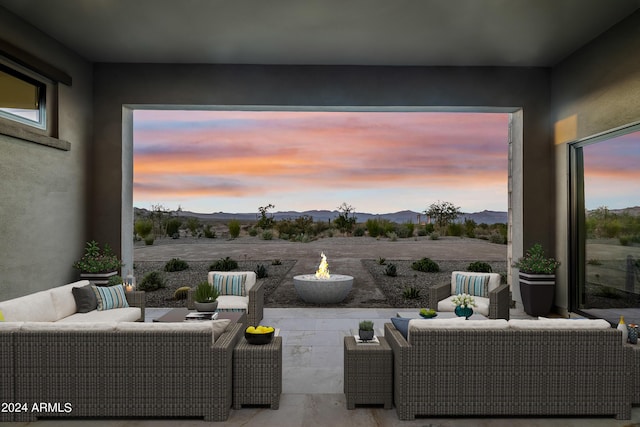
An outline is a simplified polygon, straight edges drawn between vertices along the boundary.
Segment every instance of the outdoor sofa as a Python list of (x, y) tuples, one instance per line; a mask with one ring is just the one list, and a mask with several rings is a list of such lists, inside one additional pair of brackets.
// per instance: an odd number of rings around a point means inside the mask
[(201, 417), (209, 421), (222, 421), (227, 420), (232, 403), (232, 365), (233, 349), (243, 333), (243, 325), (226, 320), (174, 323), (116, 322), (0, 322), (0, 389), (4, 402), (19, 403), (20, 407), (12, 407), (10, 413), (3, 413), (2, 421), (33, 421), (38, 418), (61, 417), (101, 418), (108, 417), (135, 417), (154, 418)]
[(385, 323), (385, 337), (392, 349), (394, 358), (394, 403), (400, 420), (410, 420), (417, 416), (478, 416), (521, 416), (534, 417), (557, 416), (614, 416), (618, 419), (630, 419), (635, 378), (631, 346), (623, 345), (621, 333), (603, 320), (574, 320), (570, 319), (532, 320), (517, 319), (505, 320), (411, 319), (406, 331), (396, 328), (393, 323)]
[[(218, 287), (220, 295), (217, 299), (218, 303), (217, 311), (245, 311), (247, 314), (247, 320), (249, 326), (257, 326), (263, 318), (264, 302), (264, 287), (262, 282), (257, 282), (257, 277), (255, 272), (251, 271), (236, 271), (232, 272), (210, 271), (207, 278), (210, 285)], [(187, 307), (191, 310), (195, 309), (194, 298), (195, 288), (191, 288), (188, 292), (187, 297)], [(240, 286), (231, 286), (231, 278), (240, 278)], [(220, 287), (220, 281), (226, 281), (230, 285)]]

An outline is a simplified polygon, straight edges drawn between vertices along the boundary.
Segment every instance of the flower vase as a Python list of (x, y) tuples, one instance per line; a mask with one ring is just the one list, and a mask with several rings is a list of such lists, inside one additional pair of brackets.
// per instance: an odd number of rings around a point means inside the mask
[(456, 315), (460, 317), (464, 317), (468, 320), (471, 315), (473, 315), (473, 309), (470, 307), (468, 307), (456, 306), (454, 311)]

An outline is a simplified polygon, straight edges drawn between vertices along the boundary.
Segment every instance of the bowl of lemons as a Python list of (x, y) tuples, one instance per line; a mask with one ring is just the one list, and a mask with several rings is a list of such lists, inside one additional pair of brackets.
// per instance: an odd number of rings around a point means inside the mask
[(260, 325), (258, 326), (250, 326), (246, 328), (245, 333), (245, 338), (249, 344), (260, 345), (264, 345), (270, 343), (274, 335), (275, 329), (270, 326), (264, 326)]

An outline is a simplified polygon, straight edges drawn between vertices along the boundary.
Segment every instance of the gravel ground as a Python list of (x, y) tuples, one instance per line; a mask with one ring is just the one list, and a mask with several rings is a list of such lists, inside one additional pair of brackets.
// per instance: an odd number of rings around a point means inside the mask
[[(416, 271), (410, 268), (413, 261), (401, 260), (386, 260), (385, 265), (380, 265), (377, 260), (362, 260), (363, 267), (372, 275), (375, 285), (382, 291), (386, 298), (383, 305), (388, 307), (407, 308), (415, 308), (428, 307), (428, 288), (434, 285), (451, 281), (451, 271), (461, 270), (465, 271), (470, 261), (437, 261), (441, 271), (437, 273), (427, 273)], [(188, 261), (189, 269), (182, 271), (169, 273), (164, 271), (165, 262), (151, 261), (137, 261), (135, 265), (135, 274), (139, 283), (147, 273), (154, 271), (161, 271), (165, 279), (166, 288), (146, 293), (146, 307), (186, 307), (186, 300), (175, 300), (173, 296), (176, 289), (183, 286), (193, 287), (202, 281), (206, 280), (208, 269), (211, 262), (195, 261)], [(296, 295), (288, 295), (286, 301), (278, 301), (273, 298), (278, 294), (273, 292), (280, 284), (295, 264), (296, 260), (282, 260), (280, 265), (272, 265), (272, 261), (238, 261), (238, 271), (248, 271), (255, 270), (258, 264), (266, 265), (269, 277), (258, 280), (263, 282), (265, 287), (265, 305), (273, 307), (284, 306), (304, 306)], [(407, 299), (402, 296), (406, 287), (414, 287), (420, 291), (417, 299)], [(489, 263), (492, 267), (494, 272), (506, 274), (506, 262), (493, 261)], [(393, 278), (384, 274), (385, 266), (391, 263), (395, 264), (397, 268), (397, 276)]]
[[(376, 284), (386, 297), (389, 307), (408, 308), (425, 308), (429, 306), (429, 287), (443, 283), (450, 283), (452, 271), (465, 271), (470, 261), (442, 261), (434, 260), (438, 265), (441, 271), (434, 273), (427, 273), (414, 270), (410, 267), (414, 261), (400, 260), (386, 260), (383, 266), (376, 260), (363, 260), (362, 262), (365, 267), (372, 275)], [(493, 261), (488, 263), (492, 266), (493, 272), (505, 275), (507, 267), (506, 262)], [(404, 298), (403, 293), (405, 289), (411, 287), (419, 289), (419, 298), (411, 299)], [(397, 276), (393, 277), (385, 275), (385, 267), (390, 264), (395, 264), (397, 268)], [(503, 282), (507, 280), (503, 277)]]
[[(174, 290), (184, 286), (194, 287), (199, 283), (207, 280), (208, 268), (212, 262), (188, 261), (189, 269), (177, 272), (164, 272), (164, 266), (167, 262), (149, 261), (139, 261), (134, 263), (136, 280), (140, 283), (145, 275), (153, 271), (160, 271), (164, 276), (166, 287), (155, 291), (146, 292), (146, 307), (186, 307), (186, 300), (174, 300)], [(272, 265), (272, 260), (266, 261), (238, 261), (238, 271), (254, 271), (259, 264), (267, 266), (268, 277), (257, 280), (264, 283), (266, 293), (277, 287), (296, 262), (295, 260), (283, 260), (280, 265)]]

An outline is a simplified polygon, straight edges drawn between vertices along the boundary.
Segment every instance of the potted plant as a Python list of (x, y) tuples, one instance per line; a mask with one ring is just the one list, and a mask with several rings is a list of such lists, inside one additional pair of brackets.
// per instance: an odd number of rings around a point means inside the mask
[(519, 269), (519, 273), (520, 291), (523, 304), (526, 313), (532, 316), (543, 316), (549, 313), (552, 307), (555, 291), (555, 272), (560, 263), (553, 258), (546, 257), (541, 244), (535, 244), (526, 252), (525, 256), (521, 258), (512, 266)]
[(359, 322), (359, 336), (362, 341), (368, 341), (373, 340), (374, 336), (374, 331), (373, 327), (374, 323), (373, 321), (366, 320)]
[(203, 281), (197, 285), (194, 294), (194, 304), (197, 311), (202, 312), (213, 312), (217, 309), (218, 303), (217, 299), (219, 295), (218, 290), (214, 286), (210, 285), (207, 281)]
[(101, 249), (97, 241), (91, 241), (86, 244), (85, 252), (81, 259), (74, 263), (73, 267), (79, 270), (81, 278), (87, 279), (98, 285), (107, 285), (110, 277), (117, 275), (118, 271), (123, 264), (110, 248), (106, 243)]

